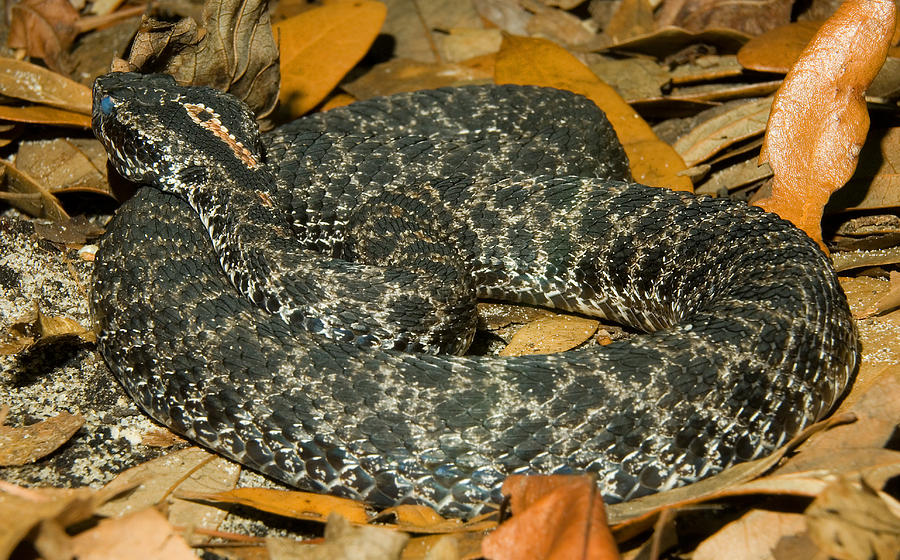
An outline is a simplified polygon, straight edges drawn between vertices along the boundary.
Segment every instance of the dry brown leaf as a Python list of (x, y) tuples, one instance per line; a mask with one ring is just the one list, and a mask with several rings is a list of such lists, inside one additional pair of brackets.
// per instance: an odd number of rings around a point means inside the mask
[(42, 185), (55, 194), (76, 191), (95, 193), (112, 197), (106, 175), (106, 152), (101, 143), (95, 139), (81, 138), (55, 138), (48, 140), (25, 141), (20, 143), (16, 159), (16, 165), (19, 170), (32, 177)]
[(900, 519), (877, 493), (863, 484), (856, 484), (846, 479), (839, 479), (828, 487), (813, 502), (805, 512), (810, 538), (830, 557), (852, 560), (895, 560), (900, 549)]
[(10, 106), (0, 105), (0, 120), (4, 120), (16, 122), (85, 128), (90, 128), (91, 124), (90, 116), (46, 106)]
[(584, 560), (618, 559), (619, 555), (611, 533), (607, 525), (605, 510), (593, 476), (588, 475), (570, 476), (561, 475), (541, 476), (514, 475), (507, 478), (503, 485), (503, 493), (509, 496), (513, 517), (484, 539), (481, 552), (490, 560), (507, 560), (533, 558), (552, 560), (565, 560), (576, 558)]
[(151, 507), (119, 518), (102, 520), (94, 527), (71, 538), (68, 544), (73, 558), (84, 560), (194, 560), (198, 557), (162, 514)]
[(825, 248), (820, 225), (823, 210), (832, 192), (841, 187), (852, 175), (869, 126), (869, 119), (864, 97), (865, 90), (874, 78), (885, 59), (894, 28), (896, 8), (891, 0), (847, 0), (822, 26), (787, 75), (774, 100), (759, 161), (769, 163), (774, 172), (771, 195), (754, 203), (792, 222)]
[(854, 314), (855, 319), (862, 319), (900, 307), (900, 272), (894, 271), (890, 271), (890, 290), (884, 294), (866, 308), (859, 313)]
[(649, 55), (660, 59), (664, 59), (686, 48), (700, 44), (713, 45), (720, 54), (735, 53), (746, 43), (749, 38), (747, 34), (733, 30), (723, 29), (709, 29), (698, 33), (694, 33), (678, 27), (666, 27), (644, 35), (618, 42), (610, 47), (611, 50), (627, 53), (639, 53)]
[(267, 0), (223, 0), (207, 2), (204, 7), (202, 28), (193, 19), (185, 18), (175, 24), (146, 19), (134, 41), (128, 61), (132, 69), (148, 72), (160, 72), (172, 75), (180, 84), (207, 85), (234, 95), (246, 103), (258, 117), (263, 118), (269, 115), (277, 103), (279, 74), (278, 63), (278, 50), (272, 33)]
[[(107, 487), (136, 487), (132, 491), (106, 503), (97, 510), (99, 514), (110, 516), (120, 516), (164, 503), (174, 492), (218, 492), (233, 489), (240, 475), (240, 467), (235, 463), (196, 447), (191, 447), (164, 455), (120, 473)], [(174, 500), (168, 506), (168, 520), (179, 526), (215, 529), (225, 519), (227, 512), (215, 507), (182, 500)], [(191, 542), (196, 545), (207, 540), (198, 534), (193, 536)]]
[(464, 521), (456, 518), (446, 519), (429, 507), (417, 505), (399, 505), (384, 510), (369, 521), (384, 525), (399, 530), (412, 533), (457, 533), (486, 531), (495, 528), (497, 522), (493, 520), (494, 514), (486, 514)]
[(32, 222), (36, 235), (42, 239), (64, 245), (83, 245), (90, 239), (96, 238), (104, 233), (104, 229), (89, 221), (85, 215), (80, 215), (65, 222), (59, 222), (40, 220), (36, 220)]
[(502, 41), (502, 35), (499, 29), (479, 29), (457, 28), (444, 35), (439, 43), (442, 61), (455, 63), (479, 56), (489, 55), (498, 51)]
[(267, 539), (267, 546), (271, 560), (387, 560), (399, 558), (401, 551), (410, 537), (406, 534), (375, 526), (355, 526), (336, 512), (328, 517), (323, 543), (314, 545), (287, 539)]
[[(90, 116), (92, 100), (90, 88), (44, 68), (27, 62), (9, 58), (0, 57), (0, 90), (5, 96), (54, 107), (69, 112)], [(86, 126), (90, 126), (89, 117)], [(8, 118), (1, 115), (0, 118)]]
[(795, 22), (780, 26), (750, 39), (737, 53), (737, 60), (743, 67), (753, 71), (780, 73), (787, 73), (821, 25), (822, 21), (807, 21)]
[[(806, 530), (806, 520), (803, 514), (760, 510), (752, 510), (737, 520), (727, 524), (713, 535), (705, 539), (695, 550), (692, 555), (692, 560), (719, 560), (725, 558), (732, 560), (753, 560), (765, 558), (779, 558), (771, 553), (777, 549), (783, 540), (802, 538)], [(826, 558), (817, 559), (807, 556), (801, 556), (808, 560), (826, 560)]]
[(358, 99), (367, 99), (372, 97), (425, 89), (433, 89), (441, 87), (462, 85), (490, 80), (493, 74), (493, 68), (488, 71), (483, 68), (466, 64), (444, 64), (424, 63), (398, 58), (375, 66), (363, 76), (349, 83), (342, 84), (342, 88)]
[(84, 418), (79, 414), (72, 415), (66, 412), (61, 412), (57, 415), (27, 426), (17, 428), (3, 425), (0, 421), (0, 466), (17, 466), (34, 462), (52, 452), (68, 441), (84, 423)]
[(12, 4), (9, 8), (10, 21), (8, 43), (11, 48), (24, 49), (28, 56), (42, 58), (50, 69), (62, 71), (69, 65), (65, 55), (78, 33), (77, 22), (79, 15), (77, 11), (68, 0), (22, 0)]
[(517, 331), (508, 344), (498, 355), (505, 356), (518, 356), (532, 354), (546, 354), (566, 351), (576, 347), (590, 339), (597, 330), (600, 321), (581, 317), (560, 314), (542, 318), (529, 323)]
[(186, 492), (179, 492), (177, 496), (184, 499), (215, 503), (232, 504), (239, 504), (286, 517), (324, 523), (332, 513), (337, 513), (354, 523), (363, 524), (369, 520), (367, 508), (364, 504), (349, 499), (315, 493), (257, 488), (240, 488), (231, 491), (214, 493)]
[(86, 343), (96, 342), (96, 336), (94, 332), (83, 327), (75, 320), (61, 316), (51, 316), (43, 314), (36, 303), (34, 309), (26, 315), (16, 320), (7, 330), (6, 337), (8, 342), (0, 343), (0, 355), (10, 355), (26, 351), (37, 346), (44, 346), (55, 343), (63, 339), (77, 338)]
[(771, 98), (762, 98), (737, 105), (723, 113), (718, 114), (700, 123), (674, 143), (674, 148), (682, 157), (687, 165), (692, 166), (707, 160), (730, 146), (764, 132), (772, 101)]
[(365, 55), (378, 33), (384, 21), (386, 12), (384, 4), (371, 0), (344, 0), (331, 3), (309, 10), (275, 25), (275, 32), (279, 35), (281, 50), (281, 92), (279, 98), (283, 108), (295, 119), (319, 104), (353, 66)]
[(506, 36), (496, 61), (495, 80), (499, 85), (507, 83), (553, 87), (568, 90), (588, 97), (604, 111), (623, 145), (630, 162), (632, 174), (636, 181), (650, 185), (690, 191), (692, 187), (690, 180), (678, 174), (685, 169), (684, 163), (672, 147), (659, 140), (647, 123), (609, 86), (603, 82), (571, 54), (562, 48), (546, 40), (511, 36)]
[(673, 26), (697, 32), (709, 29), (730, 29), (750, 35), (757, 35), (775, 27), (789, 22), (793, 0), (768, 0), (764, 2), (735, 2), (731, 0), (695, 0), (688, 2), (663, 2), (656, 16), (656, 23), (658, 27)]
[(845, 187), (836, 192), (827, 205), (827, 213), (834, 213), (846, 210), (865, 210), (900, 207), (900, 128), (880, 129), (872, 128), (860, 153), (858, 166)]

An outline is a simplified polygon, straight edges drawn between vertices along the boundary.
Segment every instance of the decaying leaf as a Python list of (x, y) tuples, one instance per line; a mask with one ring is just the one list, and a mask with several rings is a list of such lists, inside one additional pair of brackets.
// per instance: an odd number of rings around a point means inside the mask
[(128, 61), (131, 68), (147, 73), (160, 72), (171, 74), (180, 84), (208, 85), (233, 94), (247, 104), (259, 118), (268, 117), (277, 102), (279, 75), (277, 46), (273, 38), (266, 0), (225, 0), (207, 2), (204, 7), (202, 28), (192, 19), (186, 18), (174, 24), (146, 18), (135, 40)]
[(606, 114), (624, 147), (629, 159), (633, 176), (636, 181), (650, 185), (671, 188), (675, 190), (692, 190), (690, 179), (677, 174), (685, 169), (684, 163), (675, 151), (657, 137), (647, 123), (637, 115), (611, 87), (601, 81), (583, 64), (562, 48), (546, 40), (511, 36), (507, 36), (496, 59), (495, 80), (498, 84), (508, 83), (552, 87), (569, 90), (587, 97), (596, 103)]
[(517, 331), (507, 346), (499, 354), (503, 356), (517, 356), (531, 354), (544, 354), (567, 351), (578, 346), (591, 338), (599, 326), (599, 321), (581, 317), (560, 314), (539, 319), (529, 323)]
[(493, 70), (488, 71), (482, 68), (466, 64), (451, 64), (423, 63), (405, 59), (393, 59), (387, 62), (377, 65), (363, 76), (349, 83), (342, 84), (341, 87), (358, 99), (362, 99), (402, 92), (462, 85), (490, 80), (493, 74)]
[(47, 140), (24, 141), (20, 143), (16, 159), (16, 165), (18, 169), (32, 177), (42, 185), (55, 194), (76, 191), (85, 191), (103, 195), (112, 196), (106, 174), (106, 151), (98, 140), (85, 138), (55, 138)]
[[(45, 68), (30, 63), (10, 58), (0, 57), (0, 91), (5, 96), (23, 100), (89, 116), (91, 112), (91, 89)], [(86, 126), (91, 126), (88, 118)], [(0, 118), (6, 118), (0, 114)]]
[(32, 463), (54, 451), (70, 439), (84, 423), (84, 418), (79, 414), (72, 415), (66, 412), (60, 412), (55, 416), (27, 426), (21, 427), (4, 426), (0, 420), (0, 466), (14, 466)]
[(77, 338), (87, 343), (97, 342), (95, 333), (83, 327), (73, 319), (61, 316), (49, 316), (42, 313), (36, 304), (35, 309), (25, 316), (20, 318), (9, 327), (6, 335), (7, 341), (0, 344), (0, 355), (12, 355), (35, 347), (51, 344), (67, 338)]
[(847, 0), (822, 26), (787, 75), (773, 102), (760, 162), (768, 162), (774, 173), (770, 195), (754, 203), (792, 222), (805, 231), (825, 249), (820, 224), (822, 213), (831, 193), (841, 187), (852, 175), (869, 126), (869, 119), (864, 97), (865, 90), (874, 78), (885, 59), (894, 29), (895, 5), (890, 0)]
[(743, 141), (763, 133), (767, 122), (772, 101), (770, 97), (736, 104), (724, 112), (718, 112), (704, 120), (677, 140), (674, 144), (674, 148), (682, 157), (686, 165), (693, 166), (705, 161), (738, 142)]
[[(718, 560), (724, 558), (735, 560), (747, 560), (763, 558), (780, 558), (770, 554), (779, 547), (784, 540), (802, 538), (806, 530), (806, 520), (802, 514), (759, 510), (752, 510), (735, 521), (728, 524), (716, 533), (702, 542), (693, 553), (692, 560)], [(785, 558), (804, 558), (808, 560), (826, 560), (805, 555), (783, 556)], [(816, 552), (814, 546), (811, 551)]]
[(593, 476), (588, 475), (572, 476), (561, 475), (547, 476), (526, 476), (517, 475), (508, 477), (503, 486), (503, 493), (509, 496), (513, 517), (484, 539), (481, 552), (490, 560), (508, 560), (532, 558), (551, 560), (565, 560), (575, 558), (586, 560), (617, 559), (619, 555), (611, 533), (607, 525), (605, 510)]
[(60, 540), (52, 545), (47, 538), (43, 544), (48, 547), (56, 544), (68, 547), (74, 558), (104, 560), (195, 560), (197, 556), (167, 519), (157, 510), (149, 508), (117, 518), (102, 520), (96, 526), (73, 537), (58, 533), (50, 537)]
[(8, 43), (11, 48), (23, 49), (30, 56), (43, 59), (49, 68), (62, 71), (67, 67), (67, 52), (78, 32), (76, 24), (79, 16), (78, 12), (68, 0), (22, 0), (11, 4), (9, 8), (10, 22)]
[(275, 31), (279, 36), (281, 48), (281, 92), (279, 98), (284, 109), (294, 118), (301, 116), (320, 103), (346, 73), (365, 55), (381, 28), (386, 12), (384, 4), (371, 0), (335, 2), (312, 9), (276, 24)]
[(329, 516), (325, 530), (324, 543), (312, 545), (287, 539), (266, 539), (270, 556), (273, 560), (307, 559), (312, 560), (323, 560), (327, 559), (342, 560), (385, 560), (399, 558), (401, 551), (410, 537), (406, 534), (374, 526), (355, 526), (338, 514), (334, 513)]
[(319, 522), (325, 522), (332, 513), (337, 513), (354, 523), (366, 523), (369, 517), (367, 508), (364, 504), (349, 499), (313, 493), (257, 488), (240, 488), (225, 492), (208, 493), (190, 492), (179, 492), (178, 497), (191, 500), (197, 500), (210, 503), (238, 504), (287, 517)]
[(830, 557), (852, 560), (866, 560), (871, 559), (888, 560), (896, 558), (900, 547), (900, 518), (896, 509), (892, 510), (884, 500), (894, 500), (886, 495), (882, 496), (864, 484), (855, 483), (846, 479), (838, 479), (821, 493), (805, 512), (811, 539)]
[(656, 24), (660, 26), (675, 26), (692, 31), (703, 31), (709, 29), (729, 29), (753, 35), (759, 34), (789, 21), (793, 4), (793, 0), (771, 0), (763, 2), (734, 2), (730, 0), (696, 0), (689, 2), (663, 2), (656, 16)]

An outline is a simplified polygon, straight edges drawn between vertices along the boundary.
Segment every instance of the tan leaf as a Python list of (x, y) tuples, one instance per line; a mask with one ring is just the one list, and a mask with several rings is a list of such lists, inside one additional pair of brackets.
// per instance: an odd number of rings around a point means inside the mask
[[(5, 96), (50, 106), (67, 111), (89, 116), (91, 112), (91, 90), (87, 87), (37, 65), (11, 58), (0, 57), (0, 90)], [(0, 114), (0, 118), (11, 120)], [(86, 127), (91, 126), (88, 118)]]
[(894, 29), (895, 5), (890, 0), (847, 0), (822, 26), (787, 75), (774, 101), (759, 162), (768, 162), (774, 171), (771, 195), (754, 203), (793, 222), (824, 248), (820, 224), (822, 213), (831, 193), (841, 187), (852, 175), (869, 126), (869, 119), (863, 94), (884, 62)]
[(358, 99), (366, 99), (377, 96), (389, 95), (395, 93), (462, 85), (489, 80), (493, 74), (493, 70), (488, 71), (481, 68), (465, 64), (449, 64), (423, 63), (405, 59), (394, 59), (377, 65), (358, 79), (340, 86)]
[[(760, 510), (752, 510), (735, 521), (729, 523), (713, 535), (704, 540), (695, 550), (691, 560), (718, 560), (724, 558), (731, 560), (752, 560), (764, 558), (778, 558), (778, 554), (772, 554), (784, 541), (803, 538), (806, 530), (806, 520), (803, 514)], [(810, 560), (827, 560), (825, 556), (815, 557), (805, 555), (792, 557)], [(817, 548), (808, 546), (805, 548), (815, 554)]]
[(367, 560), (399, 558), (400, 553), (409, 538), (406, 534), (375, 526), (355, 526), (336, 512), (328, 517), (323, 543), (314, 545), (287, 539), (267, 539), (267, 546), (271, 560), (349, 560), (356, 559)]
[(731, 0), (696, 0), (691, 2), (664, 2), (655, 16), (657, 26), (674, 26), (696, 32), (712, 29), (730, 29), (750, 35), (757, 35), (779, 25), (789, 22), (793, 0), (771, 0), (763, 2), (735, 2)]
[(876, 492), (864, 485), (855, 484), (846, 479), (838, 479), (816, 498), (805, 512), (811, 539), (830, 557), (855, 560), (865, 560), (873, 558), (887, 560), (895, 559), (900, 548), (900, 519)]
[(490, 518), (495, 514), (485, 514), (465, 521), (455, 518), (446, 519), (429, 507), (416, 505), (399, 505), (384, 510), (370, 520), (372, 523), (383, 524), (397, 530), (413, 533), (458, 533), (486, 531), (495, 528), (497, 522)]
[(703, 121), (678, 139), (673, 146), (682, 157), (687, 165), (692, 166), (705, 161), (736, 143), (749, 139), (764, 132), (772, 100), (771, 98), (762, 98), (737, 105), (723, 113), (717, 114)]
[(73, 537), (70, 542), (72, 557), (87, 560), (196, 560), (197, 556), (164, 516), (155, 509), (150, 508), (117, 518), (101, 520), (96, 526)]
[(0, 105), (0, 120), (4, 120), (16, 122), (85, 128), (91, 128), (90, 116), (46, 106), (12, 106)]
[(860, 154), (858, 166), (845, 187), (836, 192), (827, 204), (827, 213), (833, 213), (849, 210), (865, 210), (900, 207), (900, 127), (885, 129), (871, 129)]
[(30, 425), (18, 428), (0, 425), (0, 466), (17, 466), (34, 462), (52, 452), (68, 441), (84, 423), (84, 418), (79, 414), (73, 415), (66, 412), (61, 412), (57, 415)]
[(16, 168), (30, 176), (55, 194), (76, 191), (89, 192), (112, 197), (106, 175), (106, 165), (107, 155), (101, 143), (94, 138), (54, 138), (49, 140), (24, 141), (20, 143), (16, 159)]
[(355, 523), (366, 523), (368, 519), (367, 507), (363, 504), (349, 499), (315, 493), (257, 488), (241, 488), (230, 491), (214, 493), (186, 492), (178, 492), (179, 498), (217, 503), (237, 504), (291, 518), (320, 522), (326, 522), (330, 514), (337, 513)]
[(690, 179), (677, 175), (686, 168), (684, 163), (675, 151), (657, 137), (647, 123), (609, 86), (596, 77), (591, 71), (566, 50), (546, 40), (511, 36), (506, 36), (496, 61), (495, 80), (498, 84), (508, 83), (561, 88), (586, 96), (597, 104), (606, 114), (624, 147), (629, 159), (634, 180), (653, 186), (667, 187), (677, 190), (692, 190)]
[(513, 475), (507, 478), (503, 486), (503, 493), (509, 496), (513, 517), (483, 540), (482, 552), (486, 558), (493, 560), (540, 558), (548, 560), (565, 560), (575, 558), (587, 560), (618, 559), (619, 555), (607, 523), (602, 499), (597, 490), (595, 478), (589, 475), (571, 476), (562, 475), (540, 476)]
[[(120, 473), (107, 487), (135, 487), (132, 491), (106, 503), (97, 510), (99, 514), (110, 516), (120, 516), (164, 503), (175, 492), (193, 492), (202, 493), (226, 491), (234, 488), (240, 473), (240, 467), (234, 463), (197, 447), (190, 447), (161, 456)], [(168, 518), (173, 524), (191, 527), (199, 527), (215, 530), (228, 514), (220, 508), (184, 500), (175, 500), (167, 506)], [(191, 537), (192, 544), (207, 542), (207, 538), (198, 534)]]
[(529, 323), (517, 331), (509, 343), (498, 355), (505, 356), (517, 356), (529, 354), (545, 354), (565, 351), (572, 349), (590, 339), (596, 331), (599, 325), (597, 320), (567, 315), (554, 315), (549, 317), (545, 317)]
[(291, 117), (297, 117), (307, 112), (320, 103), (350, 69), (365, 55), (381, 28), (386, 12), (384, 4), (371, 0), (343, 0), (317, 7), (276, 24), (275, 31), (280, 38), (281, 52), (281, 73), (282, 77), (280, 101)]

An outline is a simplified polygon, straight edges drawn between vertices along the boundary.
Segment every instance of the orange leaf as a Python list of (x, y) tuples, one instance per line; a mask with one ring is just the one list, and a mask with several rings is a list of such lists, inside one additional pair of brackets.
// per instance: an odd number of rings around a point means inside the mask
[(844, 184), (852, 175), (870, 123), (863, 94), (884, 62), (894, 29), (895, 7), (890, 0), (847, 0), (822, 26), (788, 73), (774, 100), (759, 163), (768, 162), (774, 172), (771, 195), (754, 203), (768, 211), (775, 212), (805, 231), (825, 249), (821, 236), (821, 216), (830, 195)]
[(594, 477), (588, 475), (572, 476), (563, 475), (537, 476), (514, 475), (507, 478), (503, 486), (503, 492), (510, 496), (513, 517), (483, 540), (482, 555), (493, 560), (509, 560), (529, 558), (541, 558), (547, 560), (559, 560), (575, 558), (583, 560), (602, 560), (619, 558), (613, 537), (607, 525), (605, 510)]
[(498, 84), (506, 83), (552, 87), (571, 91), (588, 97), (604, 111), (623, 145), (630, 162), (634, 180), (653, 186), (662, 186), (677, 190), (692, 191), (691, 180), (677, 174), (686, 168), (683, 161), (673, 148), (659, 139), (648, 125), (618, 94), (614, 89), (602, 81), (587, 67), (566, 50), (545, 39), (529, 38), (507, 35), (496, 58), (494, 78)]
[(295, 117), (304, 114), (321, 102), (343, 77), (366, 53), (380, 30), (386, 15), (385, 4), (371, 0), (340, 0), (312, 9), (273, 25), (281, 47), (281, 82), (280, 103)]
[(258, 488), (239, 488), (234, 490), (214, 493), (180, 492), (176, 496), (180, 498), (208, 502), (237, 504), (295, 519), (304, 519), (317, 522), (325, 522), (331, 513), (338, 513), (353, 523), (366, 523), (368, 519), (365, 505), (349, 499), (315, 493)]

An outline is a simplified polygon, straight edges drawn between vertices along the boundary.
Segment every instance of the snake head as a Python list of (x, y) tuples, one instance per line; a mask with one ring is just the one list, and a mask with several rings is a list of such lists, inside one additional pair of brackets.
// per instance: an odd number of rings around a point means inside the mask
[(259, 133), (253, 114), (246, 105), (233, 96), (208, 87), (181, 87), (170, 75), (123, 73), (109, 73), (96, 79), (93, 88), (92, 129), (105, 147), (112, 163), (120, 175), (132, 181), (157, 187), (164, 191), (187, 197), (195, 186), (226, 172), (238, 177), (261, 166), (263, 151)]

